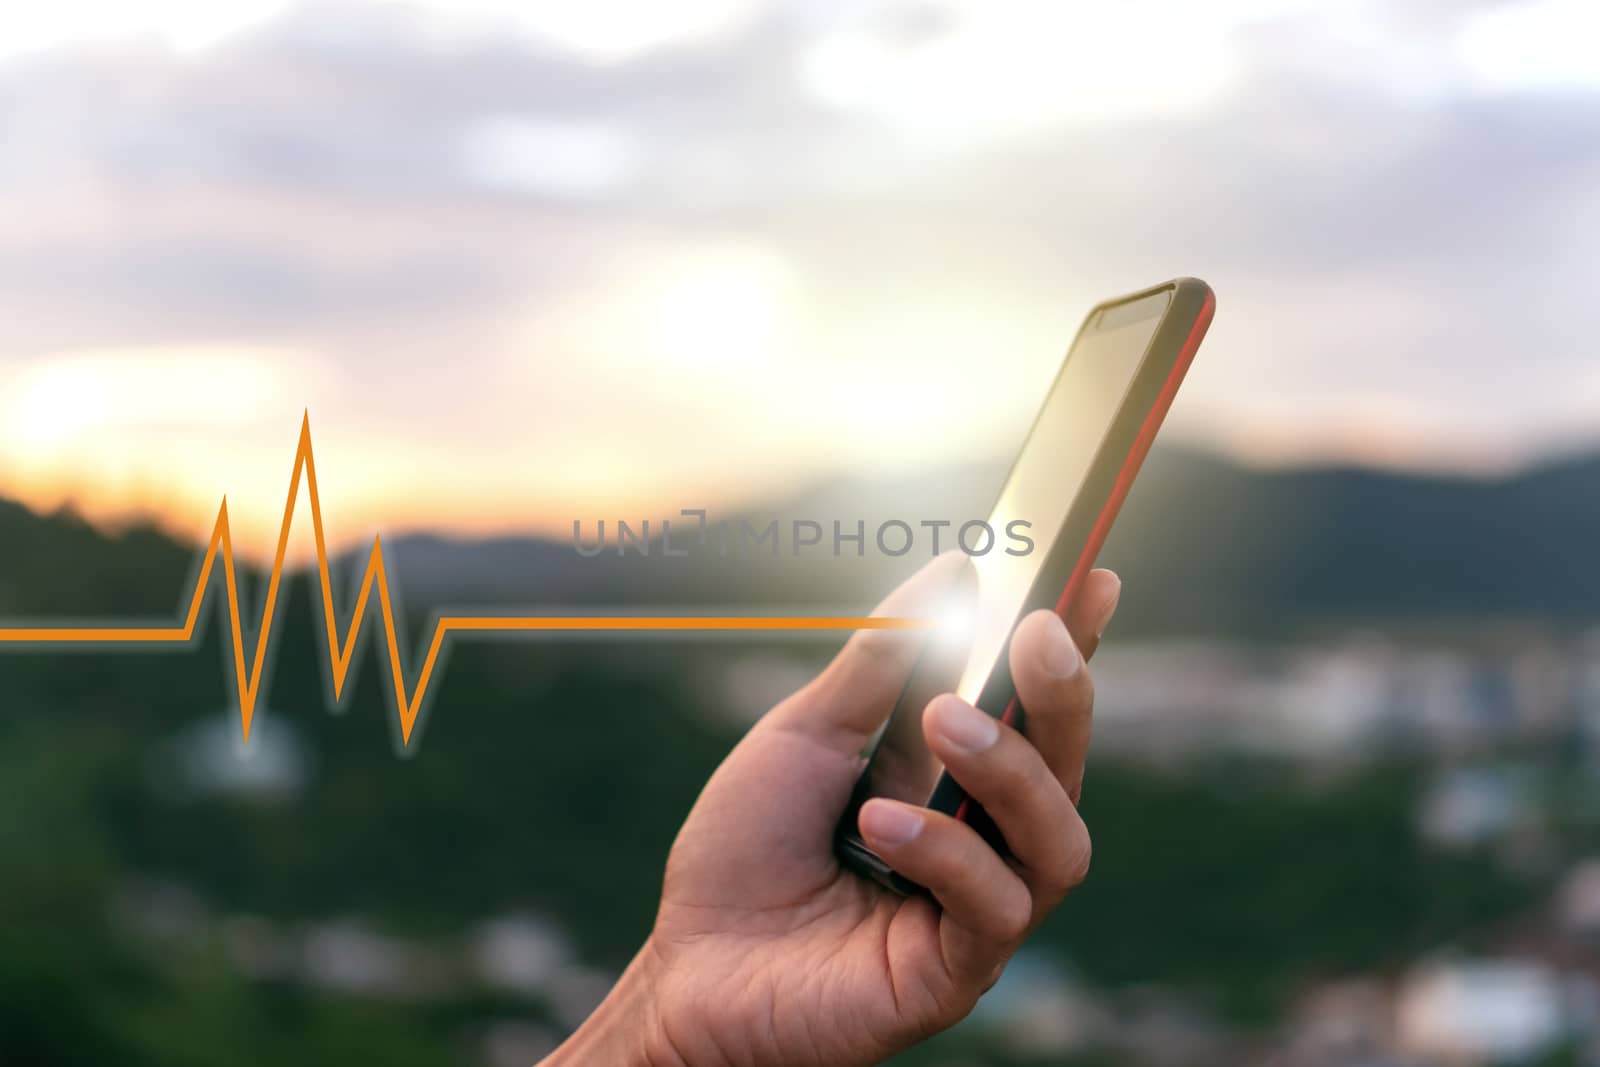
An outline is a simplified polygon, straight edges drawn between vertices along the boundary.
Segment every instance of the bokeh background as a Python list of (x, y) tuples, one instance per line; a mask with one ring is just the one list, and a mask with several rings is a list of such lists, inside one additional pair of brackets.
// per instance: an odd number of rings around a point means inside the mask
[[(912, 561), (579, 559), (570, 524), (678, 514), (839, 521), (981, 517), (1079, 318), (1098, 299), (1181, 273), (1204, 276), (1220, 293), (1217, 322), (1104, 556), (1126, 579), (1123, 608), (1096, 662), (1100, 697), (1085, 813), (1096, 836), (1095, 872), (969, 1021), (903, 1058), (908, 1065), (1600, 1063), (1600, 372), (1594, 263), (1600, 251), (1600, 10), (1586, 0), (1102, 2), (758, 0), (346, 3), (59, 0), (0, 11), (0, 618), (165, 620), (175, 613), (225, 492), (253, 611), (276, 534), (302, 410), (310, 409), (342, 609), (380, 531), (414, 639), (439, 608), (867, 610)], [(417, 742), (401, 752), (375, 641), (346, 707), (329, 715), (324, 637), (303, 575), (289, 584), (250, 748), (242, 749), (220, 631), (172, 655), (0, 653), (0, 1063), (531, 1063), (585, 1016), (648, 929), (665, 849), (704, 777), (751, 720), (828, 658), (829, 639), (558, 640), (455, 648)], [(290, 562), (310, 558), (303, 509)]]

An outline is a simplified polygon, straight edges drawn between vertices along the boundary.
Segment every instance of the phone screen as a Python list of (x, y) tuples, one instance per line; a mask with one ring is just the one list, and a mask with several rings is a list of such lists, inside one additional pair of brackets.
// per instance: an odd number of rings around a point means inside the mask
[[(1061, 529), (1085, 485), (1098, 452), (1120, 411), (1172, 297), (1168, 290), (1096, 311), (1080, 332), (1003, 487), (988, 523), (996, 535), (989, 551), (971, 555), (943, 599), (936, 628), (930, 632), (912, 676), (875, 743), (861, 798), (881, 796), (925, 804), (943, 769), (924, 743), (920, 719), (924, 708), (936, 695), (952, 691), (974, 705), (1008, 645), (1009, 634), (1027, 608), (1054, 606), (1061, 589), (1048, 590), (1049, 604), (1028, 604), (1029, 595)], [(1030, 551), (1008, 532), (1017, 531), (1034, 542)], [(984, 709), (998, 716), (1004, 708)]]

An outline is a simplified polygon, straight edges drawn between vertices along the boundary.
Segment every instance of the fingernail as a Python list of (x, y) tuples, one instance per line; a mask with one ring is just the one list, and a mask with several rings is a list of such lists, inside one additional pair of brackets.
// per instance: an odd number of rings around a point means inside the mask
[(976, 753), (984, 751), (993, 746), (999, 738), (999, 725), (992, 717), (956, 697), (947, 697), (938, 701), (933, 709), (937, 731), (950, 743), (967, 752)]
[(1103, 635), (1104, 631), (1114, 616), (1120, 601), (1120, 596), (1122, 589), (1122, 581), (1118, 575), (1116, 588), (1108, 604), (1103, 610), (1102, 614), (1096, 625), (1095, 634), (1097, 638)]
[(909, 807), (887, 802), (868, 803), (861, 810), (858, 822), (863, 835), (872, 841), (887, 845), (903, 845), (914, 839), (922, 829), (923, 819), (919, 813)]
[(1083, 665), (1082, 655), (1062, 620), (1057, 616), (1052, 615), (1053, 622), (1052, 633), (1046, 640), (1043, 652), (1043, 664), (1053, 677), (1063, 679), (1072, 677)]

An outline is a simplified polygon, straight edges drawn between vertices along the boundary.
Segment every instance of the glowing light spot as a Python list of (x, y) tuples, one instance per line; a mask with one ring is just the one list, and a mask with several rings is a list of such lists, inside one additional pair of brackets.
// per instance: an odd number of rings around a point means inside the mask
[(940, 645), (953, 649), (961, 649), (968, 646), (975, 632), (977, 615), (975, 602), (968, 598), (959, 598), (954, 602), (943, 606), (934, 617), (934, 638)]

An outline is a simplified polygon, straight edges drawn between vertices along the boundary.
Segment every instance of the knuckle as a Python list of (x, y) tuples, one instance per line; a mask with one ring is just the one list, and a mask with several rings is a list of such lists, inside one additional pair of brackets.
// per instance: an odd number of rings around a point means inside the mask
[(1069, 835), (1060, 873), (1060, 884), (1065, 889), (1075, 888), (1086, 879), (1091, 865), (1092, 855), (1092, 839), (1084, 826), (1080, 822)]
[(1052, 809), (1067, 799), (1064, 787), (1041, 753), (1028, 742), (1023, 742), (1028, 748), (1019, 750), (1019, 761), (1022, 765), (1015, 776), (1019, 785), (1034, 803), (1049, 805)]
[(1029, 930), (1032, 920), (1032, 899), (1025, 886), (1019, 881), (1012, 892), (1008, 892), (997, 906), (994, 918), (995, 933), (1000, 942), (1007, 945), (1020, 942)]
[(1064, 786), (1031, 742), (1019, 737), (1015, 744), (997, 746), (1001, 751), (987, 771), (989, 783), (981, 800), (1001, 825), (1050, 825), (1042, 820), (1058, 818), (1060, 807), (1071, 807)]
[(1093, 705), (1095, 696), (1095, 686), (1091, 672), (1085, 664), (1067, 683), (1067, 691), (1064, 702), (1070, 710), (1091, 710)]

